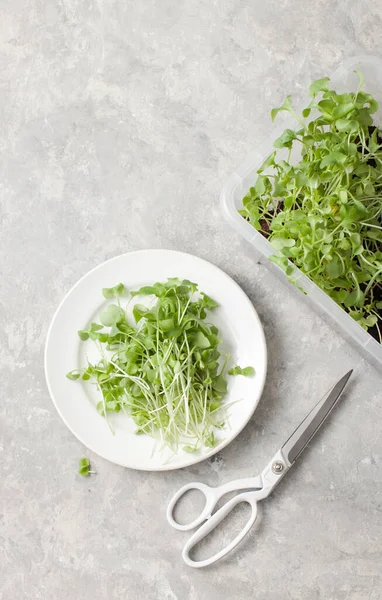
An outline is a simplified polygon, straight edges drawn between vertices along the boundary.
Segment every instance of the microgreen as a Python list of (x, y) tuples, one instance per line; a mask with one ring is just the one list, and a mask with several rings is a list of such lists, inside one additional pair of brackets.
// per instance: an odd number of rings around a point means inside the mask
[(107, 299), (118, 297), (124, 294), (126, 290), (124, 286), (121, 282), (113, 287), (109, 288), (103, 288), (102, 291), (103, 296)]
[[(97, 404), (97, 410), (109, 423), (108, 416), (111, 412), (117, 413), (122, 412), (130, 416), (135, 422), (137, 435), (147, 434), (160, 439), (163, 447), (168, 445), (175, 453), (180, 446), (186, 452), (194, 452), (203, 446), (209, 448), (215, 446), (219, 440), (213, 431), (224, 427), (228, 405), (223, 400), (228, 388), (225, 373), (226, 360), (220, 367), (219, 330), (207, 321), (208, 312), (214, 310), (218, 305), (212, 298), (198, 290), (198, 286), (191, 281), (173, 278), (130, 292), (129, 306), (133, 315), (131, 319), (121, 305), (112, 303), (100, 314), (99, 321), (91, 323), (89, 327), (78, 332), (81, 341), (92, 340), (100, 350), (100, 361), (88, 364), (85, 369), (72, 371), (66, 375), (71, 379), (82, 379), (96, 385), (102, 397)], [(102, 293), (109, 300), (126, 293), (122, 283), (112, 288), (103, 289)]]
[(245, 376), (247, 377), (251, 376), (255, 374), (255, 371), (253, 367), (249, 366), (243, 368), (239, 366), (236, 366), (228, 370), (228, 375), (234, 376), (239, 375)]
[[(294, 110), (289, 95), (281, 106), (271, 111), (272, 121), (281, 110), (291, 113), (298, 122), (297, 130), (287, 129), (274, 143), (276, 150), (264, 162), (258, 171), (258, 178), (243, 199), (243, 208), (238, 212), (269, 240), (277, 253), (269, 259), (286, 272), (290, 282), (296, 265), (379, 341), (382, 341), (382, 318), (381, 314), (382, 284), (382, 131), (374, 125), (372, 116), (378, 108), (378, 104), (372, 96), (362, 90), (363, 76), (357, 71), (360, 80), (357, 93), (338, 93), (329, 87), (329, 78), (314, 81), (308, 89), (312, 100), (299, 116)], [(297, 154), (297, 160), (291, 160), (292, 153)]]
[(79, 466), (78, 473), (83, 476), (86, 477), (90, 475), (91, 474), (95, 474), (95, 471), (92, 471), (89, 459), (85, 458), (81, 458), (79, 461)]
[(73, 370), (73, 371), (68, 372), (66, 375), (67, 378), (74, 381), (75, 380), (79, 379), (81, 377), (81, 373)]
[(182, 447), (183, 451), (189, 453), (193, 453), (197, 451), (197, 447), (195, 446), (186, 445)]

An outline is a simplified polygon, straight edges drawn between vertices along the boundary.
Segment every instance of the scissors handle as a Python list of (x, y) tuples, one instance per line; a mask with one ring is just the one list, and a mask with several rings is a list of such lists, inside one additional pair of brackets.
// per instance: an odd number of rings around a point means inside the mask
[[(167, 508), (167, 520), (172, 527), (181, 531), (187, 531), (194, 528), (208, 518), (211, 514), (216, 502), (214, 493), (215, 489), (205, 484), (198, 482), (194, 482), (185, 485), (176, 492), (170, 501)], [(175, 520), (174, 515), (174, 510), (176, 505), (180, 499), (184, 495), (191, 490), (197, 490), (202, 492), (205, 498), (205, 504), (201, 512), (196, 519), (189, 523), (182, 524)]]
[[(257, 505), (258, 492), (244, 492), (234, 497), (213, 514), (191, 537), (185, 545), (182, 553), (182, 557), (186, 564), (195, 568), (201, 568), (209, 565), (219, 560), (233, 549), (245, 536), (249, 531), (255, 522), (258, 514)], [(204, 538), (240, 503), (248, 503), (251, 507), (251, 514), (246, 524), (239, 534), (223, 549), (207, 559), (198, 561), (193, 560), (189, 555), (195, 545), (199, 543)]]
[[(260, 489), (263, 485), (260, 477), (251, 477), (233, 481), (217, 487), (211, 487), (200, 482), (195, 482), (187, 484), (178, 490), (174, 495), (170, 501), (167, 510), (167, 519), (170, 525), (176, 529), (182, 531), (187, 531), (192, 529), (203, 523), (206, 519), (210, 519), (212, 513), (217, 503), (224, 494), (234, 491)], [(191, 523), (182, 524), (175, 520), (174, 515), (174, 510), (177, 503), (189, 490), (196, 490), (202, 492), (205, 498), (205, 504), (200, 514)]]

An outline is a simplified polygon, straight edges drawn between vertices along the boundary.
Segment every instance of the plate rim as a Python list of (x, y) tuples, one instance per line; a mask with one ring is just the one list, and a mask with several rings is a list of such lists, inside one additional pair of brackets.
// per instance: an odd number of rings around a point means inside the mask
[[(192, 466), (210, 458), (225, 448), (239, 435), (248, 424), (257, 408), (263, 393), (268, 369), (268, 353), (266, 340), (262, 323), (255, 307), (244, 290), (231, 276), (218, 266), (211, 262), (194, 254), (178, 250), (162, 248), (152, 248), (148, 249), (135, 250), (116, 255), (96, 265), (79, 278), (63, 297), (53, 314), (47, 331), (44, 352), (44, 365), (45, 379), (50, 397), (61, 419), (75, 438), (88, 450), (107, 461), (120, 466), (138, 471), (153, 472), (159, 472), (177, 470)], [(203, 455), (196, 457), (194, 461), (176, 465), (166, 464), (153, 468), (132, 466), (117, 460), (112, 460), (86, 443), (74, 431), (58, 405), (54, 396), (48, 373), (48, 348), (53, 327), (61, 308), (72, 293), (89, 275), (108, 264), (127, 256), (139, 255), (151, 253), (170, 253), (175, 255), (191, 257), (198, 260), (215, 269), (235, 286), (252, 310), (259, 326), (264, 355), (264, 372), (260, 384), (258, 398), (249, 412), (242, 425), (234, 431), (233, 435), (225, 437), (217, 447), (211, 449)]]

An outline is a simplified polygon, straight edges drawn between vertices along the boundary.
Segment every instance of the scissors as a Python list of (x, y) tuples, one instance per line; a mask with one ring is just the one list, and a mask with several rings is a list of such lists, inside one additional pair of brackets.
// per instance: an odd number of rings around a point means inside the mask
[[(276, 453), (272, 459), (259, 476), (236, 480), (214, 488), (199, 482), (189, 483), (182, 487), (172, 498), (167, 509), (167, 519), (171, 526), (181, 531), (187, 531), (200, 526), (184, 546), (182, 553), (182, 557), (186, 564), (195, 568), (201, 568), (216, 562), (232, 550), (247, 534), (257, 519), (257, 503), (270, 495), (273, 490), (297, 459), (314, 436), (335, 405), (352, 373), (351, 369), (334, 386), (315, 406), (285, 443)], [(194, 561), (190, 556), (192, 549), (204, 538), (240, 503), (248, 503), (251, 508), (251, 514), (246, 524), (240, 533), (223, 549), (205, 560)], [(190, 490), (199, 490), (205, 495), (205, 505), (199, 516), (189, 524), (181, 524), (175, 520), (174, 515), (175, 506), (182, 496)], [(213, 513), (218, 501), (226, 494), (235, 491), (239, 493)]]

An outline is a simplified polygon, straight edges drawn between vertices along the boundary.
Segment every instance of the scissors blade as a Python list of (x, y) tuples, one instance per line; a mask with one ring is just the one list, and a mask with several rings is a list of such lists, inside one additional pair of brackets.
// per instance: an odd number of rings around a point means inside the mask
[(325, 395), (305, 418), (286, 442), (281, 449), (291, 465), (297, 459), (313, 437), (327, 417), (337, 402), (341, 394), (353, 371), (351, 369), (347, 374), (342, 377), (334, 386), (329, 393)]

